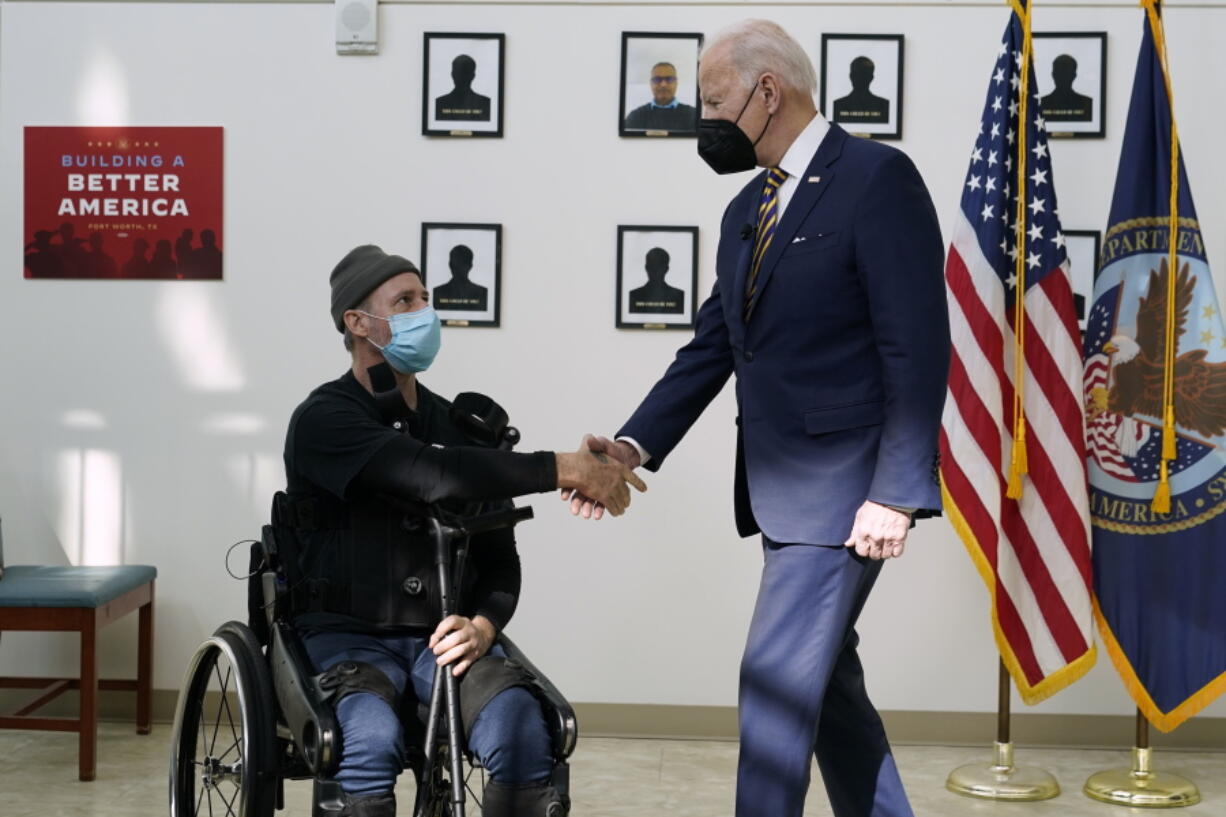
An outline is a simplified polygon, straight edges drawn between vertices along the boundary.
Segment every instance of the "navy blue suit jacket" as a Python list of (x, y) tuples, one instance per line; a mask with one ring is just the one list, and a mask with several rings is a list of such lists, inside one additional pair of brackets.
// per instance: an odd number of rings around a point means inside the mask
[(734, 371), (737, 376), (738, 434), (735, 494), (737, 527), (743, 537), (759, 532), (782, 543), (842, 544), (850, 533), (856, 510), (865, 500), (935, 512), (941, 508), (936, 459), (950, 348), (943, 274), (943, 244), (931, 198), (914, 164), (899, 150), (874, 141), (852, 137), (832, 123), (784, 213), (759, 270), (755, 307), (747, 324), (742, 318), (754, 224), (766, 173), (760, 173), (732, 200), (722, 219), (714, 290), (698, 312), (695, 334), (617, 435), (634, 438), (651, 456), (647, 469), (656, 471)]

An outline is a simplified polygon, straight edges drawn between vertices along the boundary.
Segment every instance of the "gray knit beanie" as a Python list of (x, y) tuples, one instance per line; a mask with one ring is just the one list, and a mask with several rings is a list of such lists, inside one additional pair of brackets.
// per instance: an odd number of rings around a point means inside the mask
[(347, 310), (356, 308), (370, 293), (391, 277), (404, 272), (421, 273), (414, 264), (401, 256), (387, 254), (380, 247), (368, 244), (357, 247), (348, 253), (336, 266), (330, 275), (331, 295), (331, 315), (338, 331), (344, 331), (343, 313)]

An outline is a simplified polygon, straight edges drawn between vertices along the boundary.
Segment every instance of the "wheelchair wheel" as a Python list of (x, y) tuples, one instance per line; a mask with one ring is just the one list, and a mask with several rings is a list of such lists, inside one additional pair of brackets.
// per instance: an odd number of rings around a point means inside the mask
[(278, 767), (274, 701), (265, 660), (256, 641), (246, 626), (233, 621), (224, 625), (198, 648), (189, 665), (178, 703), (172, 737), (172, 753), (170, 773), (170, 817), (271, 817), (275, 806)]
[[(420, 768), (413, 769), (419, 791), (414, 812), (415, 817), (453, 817), (452, 796), (448, 758), (448, 749), (445, 742), (440, 745), (438, 759), (432, 774), (427, 778), (422, 775)], [(466, 758), (465, 766), (466, 814), (472, 814), (480, 811), (485, 782), (484, 770), (470, 758)]]

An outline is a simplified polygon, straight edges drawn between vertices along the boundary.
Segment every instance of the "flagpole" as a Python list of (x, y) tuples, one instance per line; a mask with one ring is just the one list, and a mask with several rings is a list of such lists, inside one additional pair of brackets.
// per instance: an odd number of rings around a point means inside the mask
[(1026, 274), (1026, 167), (1029, 148), (1029, 76), (1031, 72), (1032, 44), (1030, 5), (1028, 0), (1007, 0), (1013, 11), (1019, 19), (1023, 36), (1021, 64), (1019, 68), (1019, 80), (1018, 149), (1016, 154), (1017, 190), (1017, 205), (1014, 223), (1016, 256), (1014, 260), (1016, 281), (1014, 311), (1014, 387), (1012, 425), (1012, 444), (1006, 496), (1014, 500), (1020, 499), (1023, 491), (1023, 479), (1028, 473), (1028, 458), (1026, 446), (1025, 380)]
[(947, 778), (946, 787), (949, 791), (965, 796), (984, 799), (1019, 802), (1051, 799), (1060, 793), (1059, 784), (1051, 774), (1037, 767), (1016, 766), (1013, 761), (1013, 745), (1010, 739), (1011, 704), (1011, 678), (1002, 657), (999, 662), (997, 739), (994, 745), (994, 762), (990, 764), (968, 764), (955, 769)]
[(1159, 483), (1151, 503), (1154, 513), (1170, 513), (1171, 494), (1169, 462), (1177, 459), (1174, 400), (1175, 330), (1176, 312), (1175, 307), (1178, 267), (1177, 261), (1179, 166), (1179, 153), (1180, 149), (1164, 31), (1159, 9), (1160, 0), (1140, 0), (1146, 13), (1162, 73), (1170, 114), (1170, 154), (1169, 225), (1166, 308), (1164, 333), (1162, 418), (1163, 422)]
[(1149, 745), (1149, 724), (1139, 707), (1136, 713), (1136, 738), (1132, 753), (1132, 769), (1115, 769), (1098, 772), (1088, 778), (1083, 789), (1084, 794), (1097, 801), (1131, 807), (1167, 808), (1189, 806), (1201, 801), (1199, 790), (1193, 782), (1181, 776), (1152, 770), (1152, 749)]

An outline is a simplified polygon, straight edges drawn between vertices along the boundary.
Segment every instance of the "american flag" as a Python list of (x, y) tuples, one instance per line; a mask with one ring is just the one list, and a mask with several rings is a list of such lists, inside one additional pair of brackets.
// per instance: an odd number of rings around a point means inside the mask
[[(941, 436), (941, 472), (945, 508), (991, 591), (993, 628), (1001, 655), (1027, 704), (1042, 700), (1081, 677), (1094, 663), (1090, 545), (1081, 349), (1064, 240), (1059, 221), (1048, 146), (1033, 67), (1029, 66), (1029, 102), (1024, 131), (1020, 126), (1024, 30), (1017, 4), (999, 48), (955, 223), (945, 270), (953, 347)], [(1006, 497), (1014, 435), (1016, 260), (1024, 259), (1023, 398), (1028, 466), (1019, 499)], [(1018, 194), (1025, 203), (1023, 241), (1017, 242)], [(1026, 176), (1019, 190), (1017, 165), (1024, 160)]]

